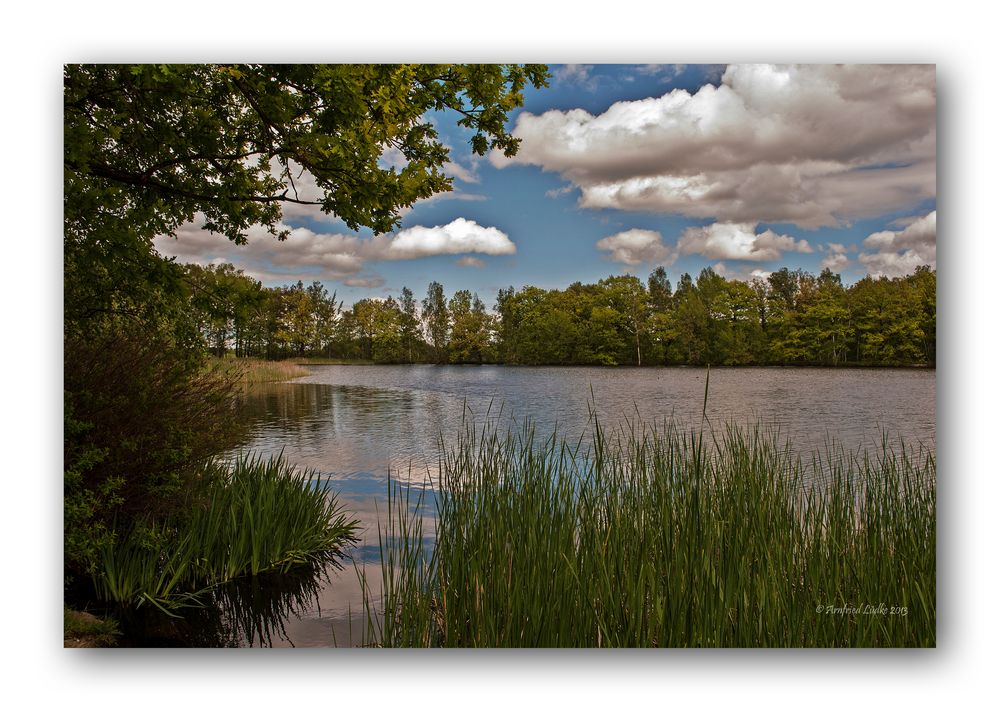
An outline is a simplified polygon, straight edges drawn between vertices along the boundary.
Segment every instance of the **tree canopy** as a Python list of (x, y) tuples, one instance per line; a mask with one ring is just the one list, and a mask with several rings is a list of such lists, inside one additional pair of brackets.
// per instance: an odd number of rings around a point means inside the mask
[(508, 113), (523, 103), (523, 88), (547, 84), (545, 65), (220, 65), (103, 65), (66, 65), (64, 69), (64, 204), (67, 326), (96, 313), (149, 309), (154, 286), (172, 287), (180, 275), (153, 254), (149, 241), (203, 215), (205, 228), (242, 244), (250, 227), (260, 224), (280, 240), (288, 234), (281, 224), (283, 206), (306, 204), (338, 217), (352, 229), (365, 227), (382, 234), (399, 226), (399, 210), (452, 186), (443, 169), (450, 156), (432, 121), (433, 112), (447, 112), (471, 132), (470, 149), (481, 156), (493, 148), (513, 156), (519, 142), (505, 130)]
[[(544, 65), (202, 65), (67, 65), (64, 70), (65, 172), (68, 222), (78, 228), (102, 214), (128, 220), (137, 231), (149, 234), (168, 233), (200, 211), (207, 217), (206, 227), (241, 243), (249, 226), (262, 223), (278, 236), (282, 204), (311, 203), (343, 220), (352, 230), (364, 225), (379, 234), (398, 226), (398, 209), (452, 187), (442, 168), (449, 156), (427, 112), (449, 110), (458, 114), (458, 124), (472, 130), (471, 149), (479, 156), (494, 148), (513, 156), (519, 141), (504, 130), (508, 112), (522, 104), (525, 85), (544, 86), (547, 74)], [(312, 175), (322, 194), (309, 196), (299, 193), (302, 170)], [(387, 151), (398, 151), (403, 160), (399, 168), (379, 161)]]

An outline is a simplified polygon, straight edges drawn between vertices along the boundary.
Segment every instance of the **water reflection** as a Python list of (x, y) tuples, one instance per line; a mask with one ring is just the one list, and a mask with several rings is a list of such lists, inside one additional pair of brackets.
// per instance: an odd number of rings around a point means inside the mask
[[(361, 539), (344, 571), (330, 571), (308, 607), (286, 617), (281, 633), (265, 643), (259, 628), (246, 644), (309, 645), (357, 644), (363, 604), (358, 575), (379, 581), (378, 535), (384, 529), (388, 487), (398, 484), (420, 489), (437, 473), (440, 439), (450, 443), (468, 420), (516, 426), (525, 418), (532, 419), (542, 440), (554, 429), (573, 441), (589, 431), (591, 408), (608, 427), (636, 417), (650, 424), (670, 420), (682, 431), (701, 425), (706, 373), (700, 369), (444, 367), (420, 366), (315, 366), (309, 376), (291, 383), (266, 385), (248, 394), (246, 408), (253, 434), (243, 446), (266, 455), (281, 452), (292, 464), (316, 470), (362, 522)], [(883, 435), (935, 450), (935, 371), (892, 369), (806, 369), (750, 368), (711, 370), (707, 411), (710, 426), (723, 431), (725, 423), (759, 423), (778, 429), (797, 452), (825, 451), (833, 443), (847, 451), (879, 450)], [(424, 532), (433, 533), (434, 501), (424, 502)]]
[(144, 647), (204, 647), (211, 648), (295, 646), (286, 629), (290, 621), (298, 620), (318, 608), (321, 592), (332, 583), (330, 576), (340, 573), (343, 567), (333, 555), (323, 561), (295, 567), (287, 572), (247, 576), (214, 588), (202, 595), (201, 605), (183, 608), (180, 616), (170, 615), (152, 606), (127, 611), (123, 620), (124, 645)]

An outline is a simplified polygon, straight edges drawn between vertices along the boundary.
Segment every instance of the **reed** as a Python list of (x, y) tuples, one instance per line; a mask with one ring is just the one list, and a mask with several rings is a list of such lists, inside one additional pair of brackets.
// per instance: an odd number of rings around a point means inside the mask
[(338, 358), (319, 356), (310, 356), (306, 357), (295, 357), (287, 360), (286, 362), (301, 365), (374, 365), (376, 362), (370, 359)]
[(120, 533), (101, 551), (100, 564), (92, 579), (99, 599), (130, 607), (149, 602), (165, 610), (201, 604), (204, 592), (242, 576), (285, 571), (295, 566), (325, 562), (338, 554), (346, 543), (353, 541), (358, 522), (349, 517), (315, 474), (299, 472), (278, 457), (265, 459), (252, 455), (242, 455), (230, 464), (211, 462), (205, 467), (200, 484), (183, 514), (157, 523), (147, 522)]
[(375, 592), (366, 580), (367, 643), (386, 646), (531, 647), (831, 647), (934, 646), (936, 638), (935, 539), (935, 459), (932, 453), (884, 441), (876, 454), (849, 454), (831, 447), (808, 460), (796, 456), (777, 434), (761, 426), (731, 427), (706, 433), (682, 432), (668, 422), (654, 428), (632, 421), (609, 433), (595, 420), (589, 441), (568, 442), (555, 435), (540, 440), (528, 424), (515, 431), (467, 426), (453, 447), (444, 450), (440, 478), (431, 485), (438, 512), (433, 547), (427, 547), (417, 498), (398, 488), (391, 492), (389, 522), (379, 536), (383, 562), (381, 589)]
[(274, 382), (281, 382), (309, 375), (309, 370), (293, 360), (271, 361), (248, 358), (221, 358), (211, 357), (208, 362), (209, 371), (224, 380), (249, 385)]

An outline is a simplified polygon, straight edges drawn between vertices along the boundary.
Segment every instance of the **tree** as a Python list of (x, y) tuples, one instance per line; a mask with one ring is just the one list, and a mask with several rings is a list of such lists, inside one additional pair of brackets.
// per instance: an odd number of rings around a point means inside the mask
[(230, 264), (204, 266), (194, 265), (185, 265), (185, 281), (196, 327), (217, 356), (222, 356), (231, 340), (235, 338), (237, 313), (245, 297), (241, 287), (245, 277)]
[(648, 288), (650, 308), (655, 312), (660, 312), (668, 310), (671, 306), (672, 294), (670, 280), (667, 278), (665, 268), (659, 265), (648, 277)]
[(532, 290), (538, 289), (532, 287), (521, 291), (523, 315), (520, 328), (518, 353), (522, 363), (530, 365), (543, 364), (568, 364), (574, 362), (574, 353), (580, 341), (579, 331), (572, 313), (556, 300), (554, 294), (550, 292), (541, 294), (541, 299), (532, 298), (539, 295)]
[(800, 277), (796, 309), (785, 313), (782, 329), (775, 335), (772, 345), (772, 351), (779, 360), (786, 363), (807, 363), (827, 365), (836, 365), (847, 359), (851, 320), (846, 304), (846, 293), (842, 285), (839, 275), (835, 275), (828, 269), (824, 269), (818, 279), (806, 274)]
[(906, 278), (906, 283), (910, 287), (913, 299), (920, 304), (920, 330), (923, 336), (924, 361), (931, 365), (936, 365), (936, 272), (925, 265), (917, 267), (914, 273)]
[[(437, 342), (436, 349), (417, 336), (417, 356), (438, 362), (471, 363), (615, 365), (622, 364), (677, 364), (762, 365), (770, 363), (837, 366), (850, 362), (873, 365), (934, 365), (936, 273), (923, 266), (907, 277), (890, 280), (866, 278), (846, 290), (839, 276), (826, 269), (816, 276), (796, 269), (784, 283), (793, 303), (772, 295), (769, 282), (758, 278), (749, 282), (725, 279), (711, 269), (703, 269), (696, 280), (684, 273), (665, 309), (653, 309), (657, 287), (649, 294), (636, 277), (612, 277), (592, 285), (576, 281), (563, 290), (532, 287), (499, 289), (494, 315), (489, 314), (477, 294), (461, 289), (446, 301), (441, 284), (430, 284), (422, 315), (428, 336)], [(337, 353), (347, 358), (372, 358), (377, 361), (413, 360), (405, 347), (407, 314), (418, 325), (412, 292), (403, 289), (405, 307), (394, 300), (362, 300), (338, 322)]]
[[(447, 109), (458, 113), (458, 124), (474, 131), (471, 149), (480, 156), (492, 148), (513, 156), (519, 141), (504, 130), (508, 112), (523, 103), (523, 87), (546, 85), (546, 68), (538, 65), (66, 65), (64, 71), (65, 168), (68, 200), (74, 208), (86, 204), (113, 204), (116, 213), (146, 235), (170, 231), (199, 211), (205, 214), (209, 227), (240, 243), (248, 226), (261, 223), (275, 230), (283, 203), (315, 204), (341, 218), (352, 230), (362, 225), (384, 233), (398, 224), (398, 209), (451, 187), (441, 168), (450, 156), (426, 114)], [(407, 162), (401, 171), (380, 166), (379, 160), (387, 149), (397, 150)], [(303, 195), (295, 173), (304, 169), (315, 179), (321, 195)], [(87, 217), (74, 210), (66, 218), (80, 221)]]
[[(452, 187), (443, 170), (450, 151), (439, 139), (430, 115), (434, 112), (456, 113), (459, 125), (472, 130), (471, 149), (479, 156), (494, 148), (513, 156), (519, 142), (504, 129), (508, 113), (523, 103), (524, 86), (544, 87), (548, 75), (543, 65), (102, 65), (64, 66), (64, 218), (67, 262), (66, 319), (71, 325), (92, 314), (120, 308), (114, 294), (132, 294), (140, 306), (145, 285), (177, 278), (153, 253), (149, 241), (203, 215), (205, 228), (242, 244), (249, 226), (262, 225), (281, 240), (288, 232), (280, 223), (283, 204), (310, 204), (339, 217), (353, 230), (363, 226), (381, 234), (399, 225), (398, 209)], [(401, 159), (403, 168), (384, 167), (379, 161), (387, 151)]]
[(768, 282), (759, 277), (755, 277), (748, 283), (753, 293), (753, 300), (754, 312), (761, 331), (766, 333), (768, 324), (768, 318), (770, 313), (769, 306), (770, 299)]
[(306, 290), (310, 304), (312, 321), (310, 349), (313, 354), (320, 354), (327, 348), (332, 340), (334, 328), (341, 306), (336, 300), (336, 291), (331, 296), (321, 282), (315, 280)]
[(720, 342), (719, 347), (720, 363), (727, 365), (746, 365), (760, 362), (764, 356), (764, 335), (760, 325), (756, 291), (752, 286), (742, 281), (734, 279), (726, 281), (717, 304), (722, 308), (723, 326), (719, 331)]
[(791, 311), (795, 308), (799, 282), (798, 273), (790, 270), (786, 267), (782, 268), (771, 273), (767, 279), (769, 287), (769, 296), (775, 306), (771, 311), (778, 312), (782, 310)]
[(601, 280), (598, 284), (606, 290), (607, 305), (619, 314), (623, 329), (630, 334), (635, 347), (636, 365), (642, 366), (641, 341), (644, 333), (648, 316), (648, 295), (644, 286), (637, 277), (629, 275), (611, 277)]
[(407, 363), (413, 363), (415, 355), (419, 355), (424, 344), (420, 334), (420, 320), (417, 313), (417, 304), (412, 291), (404, 286), (402, 290), (400, 302), (400, 333), (401, 345)]
[[(64, 393), (67, 532), (88, 532), (66, 559), (93, 557), (95, 539), (114, 525), (129, 526), (125, 513), (138, 516), (155, 496), (159, 506), (186, 500), (182, 483), (209, 446), (225, 447), (213, 434), (231, 408), (231, 392), (203, 378), (204, 341), (196, 326), (182, 267), (157, 255), (151, 241), (199, 218), (207, 230), (244, 244), (248, 229), (259, 224), (281, 241), (287, 234), (281, 222), (283, 205), (309, 204), (338, 217), (350, 227), (386, 232), (398, 225), (400, 209), (452, 187), (443, 170), (450, 153), (435, 130), (436, 113), (451, 113), (471, 134), (471, 150), (481, 156), (493, 148), (512, 156), (519, 143), (505, 128), (508, 113), (522, 104), (525, 86), (543, 87), (548, 73), (543, 65), (91, 65), (64, 66)], [(324, 342), (329, 313), (316, 317), (323, 291), (298, 285), (283, 296), (272, 291), (246, 308), (247, 335), (235, 335), (236, 311), (218, 312), (209, 326), (218, 351), (241, 340), (254, 342), (270, 357), (290, 347), (301, 353)], [(130, 434), (140, 423), (150, 423), (140, 439)], [(112, 360), (93, 350), (94, 343), (115, 356)]]
[(926, 321), (925, 302), (912, 293), (906, 278), (889, 279), (885, 277), (874, 279), (868, 276), (853, 285), (849, 292), (851, 320), (855, 327), (855, 347), (857, 360), (880, 365), (908, 365), (924, 362), (927, 338), (922, 326)]
[(497, 349), (500, 360), (506, 363), (520, 363), (517, 351), (517, 344), (518, 328), (523, 317), (518, 308), (518, 300), (513, 286), (499, 289), (495, 306), (499, 321), (497, 332)]
[(373, 307), (372, 352), (371, 356), (372, 360), (378, 363), (395, 363), (402, 360), (401, 337), (401, 313), (395, 300), (391, 296), (385, 300), (371, 300)]
[(290, 349), (296, 356), (305, 356), (306, 348), (314, 341), (315, 325), (312, 301), (302, 282), (298, 281), (295, 285), (280, 289), (280, 308), (276, 338), (283, 348)]
[(443, 286), (439, 283), (434, 281), (429, 284), (427, 296), (422, 302), (422, 314), (428, 336), (434, 351), (434, 358), (437, 363), (447, 363), (448, 357), (447, 353), (449, 333), (450, 320), (447, 304), (444, 297)]
[(450, 359), (451, 363), (482, 363), (493, 359), (493, 334), (495, 327), (493, 317), (486, 312), (485, 306), (477, 294), (473, 294), (467, 290), (458, 290), (449, 302), (449, 310), (452, 322), (452, 331), (449, 345)]

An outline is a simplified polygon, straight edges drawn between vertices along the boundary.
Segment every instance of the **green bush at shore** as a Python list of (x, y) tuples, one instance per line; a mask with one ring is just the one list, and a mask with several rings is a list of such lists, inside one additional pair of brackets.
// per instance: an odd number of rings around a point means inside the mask
[(934, 646), (936, 638), (935, 532), (935, 455), (884, 442), (876, 456), (849, 454), (832, 448), (804, 463), (766, 429), (729, 427), (722, 434), (684, 434), (668, 425), (653, 429), (634, 424), (609, 435), (596, 424), (588, 448), (551, 437), (541, 444), (527, 425), (518, 433), (468, 429), (443, 459), (441, 480), (431, 489), (438, 510), (433, 548), (428, 548), (414, 493), (393, 491), (389, 528), (380, 534), (382, 581), (377, 593), (365, 579), (368, 643), (392, 647), (433, 646), (488, 647), (743, 647)]

